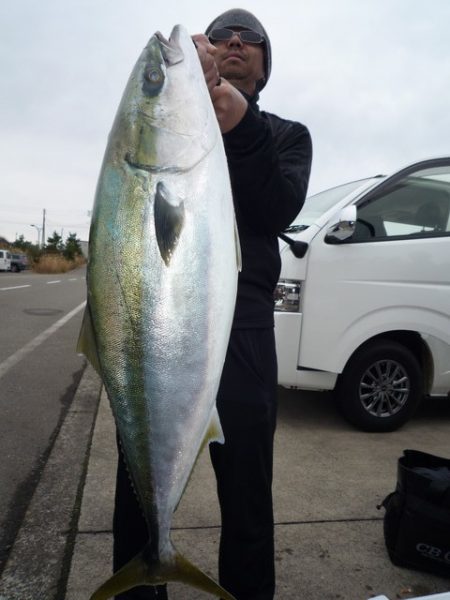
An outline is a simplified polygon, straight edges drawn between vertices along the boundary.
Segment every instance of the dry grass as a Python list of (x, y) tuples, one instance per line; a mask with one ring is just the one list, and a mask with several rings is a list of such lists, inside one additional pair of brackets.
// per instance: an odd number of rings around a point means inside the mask
[(58, 255), (47, 254), (40, 257), (39, 261), (33, 265), (33, 271), (37, 273), (48, 274), (65, 273), (78, 267), (86, 263), (85, 257), (76, 257), (72, 262)]

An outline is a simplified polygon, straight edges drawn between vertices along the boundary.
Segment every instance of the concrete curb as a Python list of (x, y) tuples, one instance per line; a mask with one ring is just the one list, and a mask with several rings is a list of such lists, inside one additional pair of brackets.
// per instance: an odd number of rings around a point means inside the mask
[(67, 586), (65, 592), (64, 600), (86, 600), (112, 573), (112, 522), (117, 455), (115, 426), (106, 392), (102, 392), (93, 435), (87, 472), (84, 484), (80, 515), (75, 530), (76, 534)]
[(77, 523), (96, 415), (100, 398), (101, 382), (94, 370), (88, 365), (83, 375), (70, 408), (62, 424), (38, 485), (32, 498), (23, 522), (15, 540), (0, 582), (0, 600), (61, 600), (68, 575), (67, 557), (70, 561), (74, 539), (74, 527)]

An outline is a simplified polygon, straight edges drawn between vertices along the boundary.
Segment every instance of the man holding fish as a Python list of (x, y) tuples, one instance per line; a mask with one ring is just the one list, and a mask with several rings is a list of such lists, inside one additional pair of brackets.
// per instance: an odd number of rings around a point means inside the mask
[[(277, 395), (277, 368), (274, 337), (273, 292), (278, 280), (281, 265), (277, 237), (294, 219), (302, 207), (306, 195), (312, 156), (311, 138), (306, 127), (260, 110), (257, 104), (260, 92), (268, 81), (271, 69), (271, 45), (265, 29), (255, 16), (243, 9), (232, 9), (218, 16), (208, 27), (205, 35), (199, 34), (193, 37), (223, 139), (230, 176), (242, 255), (242, 269), (238, 277), (237, 297), (231, 334), (217, 398), (217, 406), (226, 444), (211, 443), (210, 454), (216, 475), (222, 520), (219, 565), (220, 585), (238, 600), (273, 600), (275, 591), (274, 546), (274, 528), (272, 498), (273, 439), (276, 425)], [(114, 569), (118, 570), (143, 548), (147, 541), (146, 525), (128, 478), (124, 462), (119, 460), (114, 523)], [(165, 586), (145, 587), (141, 585), (115, 597), (121, 600), (168, 598)]]

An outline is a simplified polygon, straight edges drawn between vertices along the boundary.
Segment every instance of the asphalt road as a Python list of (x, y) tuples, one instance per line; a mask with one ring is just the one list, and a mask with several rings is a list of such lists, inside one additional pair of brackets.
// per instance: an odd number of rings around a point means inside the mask
[(0, 455), (2, 459), (0, 463), (0, 572), (58, 432), (66, 414), (85, 366), (85, 360), (75, 352), (75, 347), (83, 312), (83, 305), (86, 295), (85, 268), (65, 274), (51, 275), (39, 275), (27, 271), (19, 273), (0, 273)]

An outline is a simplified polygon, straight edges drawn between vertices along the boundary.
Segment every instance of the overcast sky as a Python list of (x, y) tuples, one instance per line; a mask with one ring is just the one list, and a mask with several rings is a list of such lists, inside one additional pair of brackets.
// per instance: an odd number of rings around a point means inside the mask
[(46, 237), (56, 230), (65, 237), (74, 231), (82, 241), (88, 238), (89, 215), (106, 140), (122, 93), (134, 63), (151, 35), (159, 29), (167, 37), (174, 25), (181, 22), (191, 33), (202, 32), (212, 19), (224, 10), (238, 6), (256, 13), (268, 31), (273, 49), (273, 74), (260, 99), (261, 108), (307, 125), (313, 138), (314, 154), (310, 194), (347, 181), (381, 173), (389, 173), (414, 161), (450, 153), (450, 0), (249, 0), (238, 4), (220, 1), (140, 0), (17, 0), (0, 4), (0, 103), (0, 235), (12, 241), (22, 233), (28, 241), (37, 241), (37, 231), (30, 224), (40, 225), (46, 208)]

